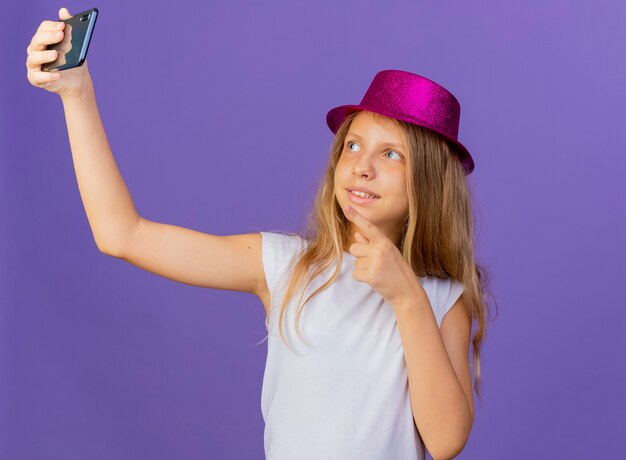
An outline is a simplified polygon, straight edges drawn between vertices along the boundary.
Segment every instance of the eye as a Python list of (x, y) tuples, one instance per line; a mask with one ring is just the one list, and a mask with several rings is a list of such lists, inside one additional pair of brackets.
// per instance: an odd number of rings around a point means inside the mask
[[(358, 145), (358, 144), (352, 141), (348, 141), (347, 143), (346, 141), (346, 147), (348, 151), (353, 152), (356, 150), (351, 150), (351, 145)], [(391, 150), (385, 153), (387, 154), (392, 153), (396, 154), (399, 158), (401, 161), (404, 157), (402, 155), (395, 151)]]
[(394, 151), (390, 151), (386, 153), (394, 153), (400, 157), (401, 160), (403, 158), (402, 155)]
[(356, 145), (356, 143), (349, 141), (346, 143), (346, 147), (347, 147), (349, 151), (353, 151), (354, 150), (350, 150), (350, 145), (352, 144)]

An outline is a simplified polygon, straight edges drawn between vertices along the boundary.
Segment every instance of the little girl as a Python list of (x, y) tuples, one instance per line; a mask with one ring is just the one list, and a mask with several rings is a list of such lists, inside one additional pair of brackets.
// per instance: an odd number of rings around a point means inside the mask
[[(473, 343), (476, 392), (480, 400), (480, 348), (485, 336), (486, 312), (484, 270), (474, 261), (471, 202), (467, 178), (475, 164), (468, 151), (457, 139), (461, 105), (451, 93), (432, 80), (402, 70), (385, 70), (377, 73), (359, 105), (343, 105), (329, 110), (326, 121), (335, 136), (327, 165), (306, 230), (301, 234), (273, 232), (218, 236), (148, 220), (138, 215), (109, 146), (99, 114), (87, 64), (63, 71), (41, 72), (41, 64), (57, 59), (45, 51), (47, 45), (63, 40), (64, 22), (43, 21), (27, 49), (28, 79), (33, 85), (61, 95), (80, 193), (98, 249), (151, 272), (186, 284), (253, 293), (259, 297), (267, 312), (268, 352), (262, 390), (265, 453), (268, 460), (424, 460), (426, 449), (435, 460), (452, 458), (464, 449), (474, 421), (474, 401), (468, 350)], [(58, 12), (61, 19), (72, 17), (64, 7)], [(478, 329), (471, 340), (473, 319)]]

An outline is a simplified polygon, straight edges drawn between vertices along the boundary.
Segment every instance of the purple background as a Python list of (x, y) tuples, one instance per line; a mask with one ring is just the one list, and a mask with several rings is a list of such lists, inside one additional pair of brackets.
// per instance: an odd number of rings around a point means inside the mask
[(528, 1), (524, 2), (389, 1), (243, 2), (104, 1), (92, 2), (7, 2), (3, 9), (0, 103), (0, 314), (0, 457), (8, 459), (128, 459), (263, 458), (263, 423), (259, 401), (266, 354), (263, 304), (255, 297), (241, 292), (205, 289), (177, 283), (98, 252), (77, 187), (61, 101), (56, 95), (31, 86), (25, 75), (26, 48), (42, 19), (58, 20), (58, 9), (65, 5), (73, 15), (96, 5), (100, 13), (88, 57), (100, 110), (111, 147), (139, 212), (146, 218), (219, 235), (299, 229), (311, 202), (333, 138), (324, 121), (331, 106), (359, 102), (376, 71), (401, 68), (434, 79), (452, 91), (462, 104), (459, 137), (473, 155), (477, 167), (470, 177), (475, 202), (477, 259), (488, 268), (500, 314), (489, 326), (482, 358), (484, 403), (476, 403), (476, 421), (461, 459), (625, 458), (626, 400), (624, 281), (626, 274), (626, 160), (624, 156), (626, 7), (623, 2)]

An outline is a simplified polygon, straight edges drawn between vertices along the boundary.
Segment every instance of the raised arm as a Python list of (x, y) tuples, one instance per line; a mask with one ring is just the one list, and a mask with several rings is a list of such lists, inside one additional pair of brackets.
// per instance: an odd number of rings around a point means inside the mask
[[(34, 86), (58, 94), (62, 100), (75, 172), (81, 196), (88, 220), (98, 248), (106, 252), (130, 235), (138, 225), (139, 217), (126, 186), (118, 169), (106, 137), (96, 102), (94, 87), (87, 60), (80, 66), (60, 71), (57, 69), (59, 56), (56, 50), (47, 49), (48, 46), (62, 42), (65, 34), (65, 22), (59, 21), (43, 20), (28, 45), (26, 64), (28, 81)], [(60, 8), (58, 17), (64, 21), (72, 17), (66, 8)], [(46, 71), (42, 70), (42, 64), (51, 64), (52, 70)]]
[(96, 244), (103, 253), (119, 258), (158, 275), (187, 284), (218, 289), (233, 290), (253, 293), (260, 297), (266, 307), (267, 291), (261, 256), (261, 233), (221, 236), (204, 233), (178, 226), (151, 221), (141, 217), (135, 207), (128, 189), (120, 173), (107, 139), (97, 106), (93, 85), (87, 85), (79, 97), (63, 98), (63, 103), (75, 171), (82, 200)]
[(93, 83), (85, 86), (81, 95), (68, 98), (62, 98), (73, 162), (80, 194), (95, 241), (99, 249), (107, 254), (113, 251), (135, 231), (139, 221), (139, 216), (127, 187), (120, 173), (107, 139), (97, 106)]
[[(82, 66), (64, 70), (42, 71), (41, 64), (56, 60), (56, 52), (46, 50), (47, 45), (61, 41), (63, 37), (64, 22), (43, 20), (27, 48), (27, 78), (32, 85), (59, 94), (62, 100), (75, 172), (82, 201), (97, 246), (101, 252), (124, 260), (146, 270), (170, 279), (192, 285), (254, 293), (260, 297), (267, 311), (269, 301), (261, 254), (261, 233), (223, 236), (212, 235), (181, 227), (149, 221), (138, 214), (128, 189), (120, 173), (109, 145), (99, 113), (93, 84), (86, 61)], [(63, 7), (58, 13), (62, 20), (72, 16)]]
[(192, 285), (217, 289), (240, 291), (255, 294), (266, 304), (267, 296), (267, 287), (263, 268), (261, 250), (261, 233), (255, 233), (220, 236), (201, 232), (191, 229), (140, 218), (138, 226), (125, 242), (110, 254), (148, 271), (173, 280)]

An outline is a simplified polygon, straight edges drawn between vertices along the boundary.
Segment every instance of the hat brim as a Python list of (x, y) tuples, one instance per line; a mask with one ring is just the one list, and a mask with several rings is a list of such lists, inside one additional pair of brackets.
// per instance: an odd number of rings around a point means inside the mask
[[(336, 134), (341, 125), (347, 116), (357, 111), (364, 110), (374, 112), (373, 110), (369, 108), (359, 105), (342, 105), (329, 110), (326, 117), (327, 124), (333, 134)], [(474, 162), (467, 148), (460, 142), (444, 133), (440, 132), (424, 123), (417, 123), (413, 120), (401, 120), (432, 130), (444, 138), (452, 144), (456, 151), (465, 169), (466, 175), (470, 174), (474, 169)], [(379, 112), (375, 112), (385, 116), (391, 118), (398, 119), (400, 118)]]

